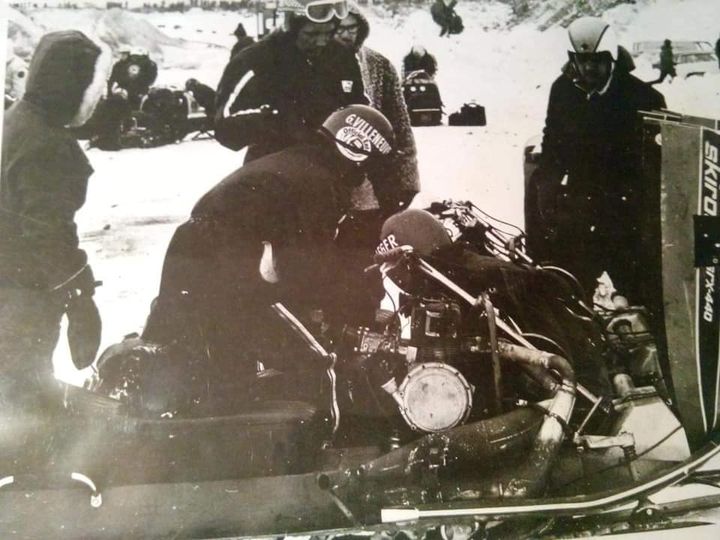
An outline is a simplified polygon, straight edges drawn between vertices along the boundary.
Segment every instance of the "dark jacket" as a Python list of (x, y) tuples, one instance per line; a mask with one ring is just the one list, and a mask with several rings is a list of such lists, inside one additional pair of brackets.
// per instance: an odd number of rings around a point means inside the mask
[(20, 286), (45, 289), (57, 287), (69, 280), (85, 266), (86, 253), (78, 247), (79, 243), (74, 217), (85, 201), (88, 179), (93, 171), (78, 143), (65, 126), (70, 123), (81, 106), (85, 90), (93, 79), (96, 60), (101, 50), (80, 32), (68, 31), (49, 34), (43, 37), (32, 58), (25, 96), (5, 113), (2, 143), (2, 176), (0, 180), (0, 281)]
[(675, 63), (674, 59), (672, 46), (668, 44), (664, 44), (661, 48), (660, 55), (660, 70), (667, 73), (675, 75)]
[[(362, 267), (352, 256), (335, 248), (333, 241), (337, 224), (348, 204), (349, 186), (342, 185), (336, 150), (322, 141), (294, 146), (253, 161), (224, 179), (197, 202), (188, 221), (179, 227), (170, 243), (164, 263), (160, 290), (147, 323), (143, 338), (165, 344), (176, 343), (195, 353), (207, 365), (209, 376), (217, 382), (228, 377), (228, 370), (241, 378), (255, 373), (255, 360), (262, 360), (269, 367), (279, 367), (277, 363), (301, 353), (303, 347), (289, 337), (291, 333), (270, 309), (272, 303), (280, 301), (306, 323), (311, 309), (322, 308), (330, 321), (347, 321), (357, 317), (358, 303), (353, 300), (361, 291)], [(264, 247), (263, 242), (271, 243), (280, 281), (272, 283), (261, 277), (260, 265)]]
[(370, 100), (370, 105), (381, 111), (393, 126), (396, 142), (394, 150), (395, 154), (389, 170), (383, 171), (382, 177), (372, 178), (354, 191), (352, 196), (353, 206), (359, 209), (367, 209), (378, 208), (378, 199), (384, 199), (382, 207), (388, 199), (411, 199), (420, 189), (416, 147), (408, 113), (397, 71), (385, 56), (363, 45), (369, 34), (370, 29), (368, 21), (355, 4), (349, 1), (350, 12), (358, 18), (359, 24), (357, 43), (357, 56), (366, 93)]
[(205, 109), (207, 116), (211, 118), (214, 117), (216, 93), (211, 87), (202, 83), (196, 81), (190, 85), (186, 84), (187, 90), (193, 94), (193, 96), (199, 105)]
[(450, 23), (450, 20), (454, 13), (454, 8), (457, 3), (457, 0), (451, 0), (448, 4), (443, 0), (436, 0), (431, 7), (431, 14), (434, 21), (438, 24), (444, 27)]
[(413, 51), (412, 51), (406, 55), (403, 60), (403, 78), (404, 78), (414, 71), (422, 70), (426, 72), (430, 77), (434, 77), (437, 71), (437, 62), (433, 55), (426, 52), (422, 55), (420, 55)]
[(284, 31), (277, 31), (234, 56), (224, 71), (218, 87), (216, 106), (215, 136), (220, 143), (236, 151), (250, 145), (245, 162), (302, 141), (319, 126), (331, 112), (342, 106), (354, 103), (366, 103), (360, 70), (352, 52), (333, 42), (326, 47), (320, 58), (311, 63), (295, 45), (293, 35)]
[(121, 88), (127, 91), (130, 98), (137, 102), (137, 98), (147, 94), (150, 87), (156, 80), (158, 73), (158, 69), (155, 62), (145, 55), (130, 55), (127, 59), (118, 61), (113, 67), (110, 78), (108, 81), (108, 88), (110, 91), (115, 83)]
[[(615, 280), (624, 269), (618, 269), (634, 251), (640, 239), (638, 231), (645, 197), (654, 187), (643, 184), (640, 136), (641, 121), (637, 111), (665, 108), (665, 101), (661, 93), (617, 66), (605, 94), (588, 96), (569, 76), (562, 75), (553, 83), (550, 94), (539, 167), (531, 179), (526, 196), (526, 221), (535, 257), (542, 259), (551, 259), (577, 273), (586, 286), (594, 288), (594, 278), (606, 269)], [(544, 218), (538, 222), (531, 210), (535, 202)], [(560, 185), (567, 174), (566, 185)]]

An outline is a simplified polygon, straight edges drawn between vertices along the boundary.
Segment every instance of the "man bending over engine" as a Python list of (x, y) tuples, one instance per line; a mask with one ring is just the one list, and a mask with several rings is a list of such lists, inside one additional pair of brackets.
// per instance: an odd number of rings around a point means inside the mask
[[(394, 146), (393, 128), (381, 113), (365, 105), (355, 105), (333, 112), (309, 140), (255, 160), (224, 179), (197, 201), (189, 219), (176, 230), (165, 257), (159, 294), (155, 300), (142, 337), (146, 341), (169, 347), (173, 367), (186, 366), (181, 383), (173, 382), (171, 373), (161, 374), (162, 384), (174, 392), (173, 385), (194, 385), (211, 398), (223, 401), (223, 396), (245, 397), (259, 370), (277, 368), (296, 372), (313, 365), (302, 345), (270, 307), (280, 301), (304, 324), (354, 321), (364, 313), (373, 314), (377, 301), (363, 284), (362, 269), (367, 261), (358, 262), (353, 251), (339, 249), (333, 244), (337, 223), (348, 207), (350, 189), (360, 183), (369, 168), (382, 166)], [(294, 379), (294, 388), (312, 396), (312, 391)], [(197, 366), (199, 379), (190, 382), (185, 378)], [(319, 321), (320, 309), (325, 317)]]

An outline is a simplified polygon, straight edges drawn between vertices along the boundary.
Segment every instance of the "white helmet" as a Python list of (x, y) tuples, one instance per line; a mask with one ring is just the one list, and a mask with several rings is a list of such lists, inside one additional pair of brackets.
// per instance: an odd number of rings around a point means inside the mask
[(571, 47), (568, 51), (571, 57), (575, 54), (594, 53), (600, 53), (604, 52), (609, 53), (613, 61), (617, 60), (618, 50), (618, 43), (616, 35), (608, 23), (599, 18), (586, 16), (577, 19), (570, 24), (568, 28), (568, 34)]
[(135, 56), (147, 56), (149, 55), (148, 50), (142, 47), (135, 47), (131, 49), (131, 54)]

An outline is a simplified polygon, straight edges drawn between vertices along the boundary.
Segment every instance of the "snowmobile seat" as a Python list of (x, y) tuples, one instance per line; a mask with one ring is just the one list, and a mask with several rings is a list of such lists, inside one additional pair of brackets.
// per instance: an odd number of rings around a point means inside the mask
[[(44, 452), (29, 452), (21, 445), (14, 449), (4, 448), (2, 453), (8, 463), (16, 463), (19, 471), (44, 471), (51, 462), (53, 470), (83, 472), (102, 485), (141, 484), (164, 482), (190, 482), (294, 474), (308, 471), (315, 464), (309, 462), (321, 441), (315, 429), (316, 408), (306, 402), (277, 400), (251, 403), (242, 411), (232, 415), (197, 418), (141, 418), (130, 416), (126, 409), (113, 400), (80, 388), (69, 387), (67, 392), (68, 416), (55, 419), (41, 429), (45, 434), (37, 440), (54, 441)], [(23, 455), (33, 456), (34, 463), (24, 463)], [(17, 437), (13, 440), (24, 441), (26, 437)]]

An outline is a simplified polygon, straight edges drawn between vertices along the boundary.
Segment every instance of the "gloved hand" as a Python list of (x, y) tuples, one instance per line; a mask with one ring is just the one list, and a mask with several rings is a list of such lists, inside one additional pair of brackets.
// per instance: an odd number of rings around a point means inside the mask
[(73, 363), (77, 369), (84, 369), (92, 364), (98, 351), (101, 339), (102, 323), (98, 309), (91, 295), (81, 294), (70, 298), (67, 304), (66, 311), (68, 322), (67, 336)]
[(90, 265), (86, 265), (81, 273), (68, 284), (66, 308), (66, 313), (68, 320), (68, 339), (73, 363), (77, 369), (83, 369), (91, 365), (95, 358), (100, 344), (102, 325), (100, 315), (93, 298), (97, 283)]

